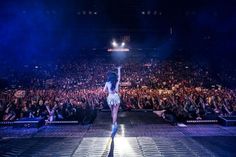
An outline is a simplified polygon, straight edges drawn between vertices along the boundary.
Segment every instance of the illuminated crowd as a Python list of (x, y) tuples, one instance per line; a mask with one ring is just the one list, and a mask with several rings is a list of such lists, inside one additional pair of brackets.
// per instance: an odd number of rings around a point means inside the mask
[[(122, 64), (120, 93), (121, 99), (121, 109), (125, 110), (148, 109), (160, 111), (165, 111), (175, 116), (178, 121), (184, 121), (188, 119), (204, 119), (209, 117), (222, 115), (227, 116), (234, 115), (236, 111), (236, 91), (226, 87), (217, 80), (212, 77), (207, 67), (197, 64), (171, 60), (167, 60), (161, 61), (154, 58), (145, 58), (141, 60), (131, 59)], [(26, 75), (23, 73), (17, 76), (8, 76), (16, 78), (18, 77), (22, 79), (15, 79), (14, 86), (1, 90), (0, 97), (0, 121), (15, 120), (22, 117), (41, 117), (50, 121), (59, 120), (79, 120), (82, 124), (87, 116), (94, 117), (96, 110), (108, 109), (106, 101), (106, 94), (102, 90), (106, 80), (107, 71), (114, 70), (117, 65), (105, 59), (82, 59), (79, 61), (64, 62), (60, 64), (50, 65), (39, 65), (25, 68), (32, 69), (30, 74)]]

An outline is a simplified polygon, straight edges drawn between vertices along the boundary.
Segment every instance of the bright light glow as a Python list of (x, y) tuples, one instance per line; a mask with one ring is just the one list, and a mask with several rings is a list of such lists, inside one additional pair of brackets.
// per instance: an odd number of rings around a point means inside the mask
[(125, 46), (125, 42), (122, 42), (121, 46), (124, 47)]
[(117, 47), (118, 45), (115, 40), (114, 42), (113, 40), (112, 45), (113, 47)]
[(124, 137), (125, 135), (125, 129), (124, 124), (120, 124), (121, 128), (121, 136)]
[(116, 137), (114, 143), (115, 143), (115, 147), (117, 147), (116, 149), (118, 150), (118, 154), (121, 156), (127, 156), (129, 154), (136, 154), (133, 149), (129, 142), (128, 141), (126, 137)]
[(106, 50), (109, 52), (127, 52), (131, 51), (127, 48), (110, 48)]

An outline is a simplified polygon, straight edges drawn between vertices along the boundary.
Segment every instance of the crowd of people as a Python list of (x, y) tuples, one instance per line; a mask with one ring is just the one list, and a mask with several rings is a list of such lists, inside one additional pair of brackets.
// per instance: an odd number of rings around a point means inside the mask
[[(111, 62), (109, 58), (97, 58), (91, 59), (83, 58), (78, 60), (53, 64), (36, 65), (32, 66), (25, 65), (20, 73), (12, 71), (7, 78), (12, 81), (7, 88), (1, 89), (0, 98), (0, 121), (12, 121), (24, 117), (41, 117), (50, 121), (59, 120), (77, 120), (83, 124), (95, 117), (97, 110), (109, 108), (106, 102), (106, 95), (102, 90), (106, 80), (106, 75), (108, 71), (115, 69), (116, 65)], [(188, 119), (203, 119), (221, 115), (228, 116), (236, 114), (236, 91), (232, 89), (224, 87), (218, 80), (213, 78), (207, 67), (201, 65), (181, 61), (177, 61), (169, 59), (160, 61), (156, 58), (130, 58), (122, 63), (121, 80), (120, 94), (121, 98), (121, 108), (125, 110), (142, 109), (161, 110), (173, 115), (179, 121), (184, 121)]]

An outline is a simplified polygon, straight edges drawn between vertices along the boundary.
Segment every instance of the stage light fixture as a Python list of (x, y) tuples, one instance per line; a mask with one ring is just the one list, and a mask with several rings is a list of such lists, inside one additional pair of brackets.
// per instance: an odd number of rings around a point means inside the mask
[(118, 45), (115, 40), (114, 42), (113, 40), (112, 45), (113, 47), (117, 47)]
[(122, 42), (121, 47), (124, 47), (125, 46), (125, 42)]
[(119, 43), (114, 40), (111, 42), (111, 44), (112, 48), (108, 48), (107, 51), (110, 52), (128, 52), (129, 50), (129, 48), (125, 48), (126, 43), (124, 42)]

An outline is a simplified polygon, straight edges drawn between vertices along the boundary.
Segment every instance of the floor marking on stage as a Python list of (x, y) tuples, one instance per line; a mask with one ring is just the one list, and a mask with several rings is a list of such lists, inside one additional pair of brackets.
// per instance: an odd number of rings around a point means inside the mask
[(138, 137), (137, 140), (138, 138), (138, 142), (142, 151), (143, 155), (143, 156), (147, 157), (145, 156), (159, 157), (163, 156), (159, 150), (154, 140), (150, 137)]
[(138, 142), (136, 137), (131, 137), (127, 138), (127, 137), (118, 136), (114, 138), (114, 141), (112, 141), (112, 138), (96, 137), (98, 138), (92, 137), (84, 138), (77, 149), (73, 155), (74, 156), (104, 156), (104, 157), (108, 156), (131, 157), (135, 156), (136, 157), (142, 157), (142, 150), (141, 150)]
[(106, 150), (106, 146), (109, 141), (110, 138), (104, 138), (94, 137), (92, 138), (83, 138), (83, 139), (73, 155), (74, 156), (79, 156), (83, 157), (88, 156), (102, 156), (105, 150)]
[(158, 150), (160, 151), (162, 155), (167, 156), (177, 156), (175, 155), (182, 156), (195, 156), (193, 157), (206, 156), (213, 157), (215, 156), (212, 152), (205, 148), (195, 141), (189, 138), (173, 138), (159, 137), (155, 137), (154, 140)]

